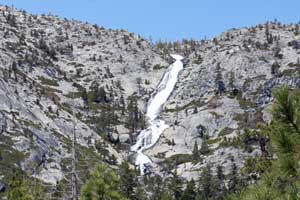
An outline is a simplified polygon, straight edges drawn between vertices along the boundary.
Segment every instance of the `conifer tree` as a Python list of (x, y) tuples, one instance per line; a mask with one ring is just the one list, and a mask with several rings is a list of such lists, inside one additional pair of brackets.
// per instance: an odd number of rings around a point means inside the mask
[(225, 191), (224, 179), (225, 181), (225, 176), (224, 174), (222, 165), (218, 165), (217, 167), (216, 184), (216, 191), (217, 189), (216, 198), (218, 199), (222, 199), (223, 196), (225, 192), (224, 189)]
[(10, 200), (20, 199), (33, 200), (33, 196), (32, 198), (28, 193), (27, 195), (26, 187), (25, 189), (24, 184), (22, 178), (20, 178), (20, 174), (16, 172), (12, 178), (9, 183), (10, 191), (8, 193), (7, 199)]
[(230, 73), (229, 79), (229, 83), (228, 87), (231, 89), (234, 89), (235, 75), (235, 74), (232, 70)]
[(16, 171), (12, 177), (9, 181), (9, 190), (7, 195), (7, 199), (10, 200), (18, 200), (16, 199), (25, 200), (43, 200), (45, 192), (43, 188), (39, 185), (38, 184), (34, 185), (31, 179), (24, 174), (23, 175), (20, 171)]
[(158, 175), (153, 176), (155, 177), (150, 177), (148, 181), (146, 178), (145, 181), (147, 180), (147, 190), (151, 192), (149, 193), (153, 193), (152, 194), (150, 199), (153, 200), (173, 200), (172, 196), (171, 196), (169, 187), (166, 187), (167, 181), (163, 181), (161, 177)]
[(205, 138), (203, 138), (203, 139), (200, 150), (198, 151), (202, 154), (205, 155), (209, 153), (210, 152), (209, 147), (207, 143), (207, 139)]
[(233, 161), (231, 168), (230, 177), (229, 184), (228, 188), (230, 192), (234, 192), (233, 193), (237, 191), (239, 187), (239, 182), (238, 171), (237, 166)]
[(195, 182), (192, 178), (192, 180), (187, 182), (186, 187), (183, 193), (183, 195), (181, 199), (184, 200), (194, 200), (196, 199), (196, 195), (197, 195), (195, 186)]
[[(273, 117), (271, 125), (261, 125), (261, 132), (264, 132), (264, 135), (269, 135), (271, 138), (274, 153), (276, 154), (276, 159), (272, 161), (267, 171), (262, 175), (262, 179), (255, 185), (244, 190), (238, 195), (228, 197), (232, 200), (245, 199), (262, 199), (266, 200), (281, 199), (299, 199), (300, 193), (299, 189), (300, 181), (299, 171), (300, 167), (299, 159), (300, 159), (299, 147), (300, 143), (300, 93), (298, 89), (290, 90), (288, 86), (283, 86), (273, 91), (273, 96), (275, 97), (272, 112)], [(231, 171), (235, 171), (234, 166)], [(231, 188), (233, 188), (231, 183)]]
[(119, 178), (114, 171), (110, 169), (105, 165), (98, 165), (92, 173), (90, 177), (83, 187), (81, 193), (81, 200), (126, 200), (126, 199), (121, 193), (119, 189), (120, 187), (120, 182)]
[(216, 72), (215, 70), (216, 75), (215, 82), (217, 89), (217, 94), (221, 94), (225, 92), (225, 82), (224, 84), (221, 68), (221, 63), (217, 63), (216, 68)]
[(147, 200), (147, 195), (143, 186), (144, 185), (142, 185), (139, 183), (137, 183), (137, 185), (133, 199), (134, 200)]
[(133, 199), (135, 190), (136, 186), (137, 188), (137, 183), (136, 176), (135, 172), (129, 168), (129, 164), (127, 161), (123, 161), (120, 167), (120, 188), (122, 193), (126, 198)]
[(204, 199), (208, 199), (212, 196), (214, 195), (215, 187), (215, 181), (213, 175), (212, 176), (211, 166), (209, 163), (203, 170), (201, 175), (199, 179), (200, 181), (199, 189), (200, 189), (199, 193), (202, 197)]
[(172, 176), (169, 184), (169, 188), (173, 198), (175, 199), (173, 200), (177, 200), (181, 199), (182, 193), (182, 181), (180, 177), (178, 176), (177, 171), (175, 171)]
[(193, 161), (196, 163), (199, 161), (200, 157), (199, 151), (198, 147), (197, 140), (195, 140), (194, 147), (192, 153), (193, 157)]

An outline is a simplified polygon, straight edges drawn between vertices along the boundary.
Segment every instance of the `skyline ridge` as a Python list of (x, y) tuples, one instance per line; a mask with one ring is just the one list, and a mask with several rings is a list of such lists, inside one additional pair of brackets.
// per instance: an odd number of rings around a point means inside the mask
[(50, 13), (63, 18), (74, 19), (102, 26), (106, 28), (119, 29), (124, 29), (138, 34), (146, 38), (152, 37), (154, 41), (162, 40), (165, 41), (173, 41), (192, 38), (198, 40), (206, 38), (211, 39), (228, 30), (235, 28), (241, 28), (253, 26), (276, 19), (281, 22), (286, 24), (293, 23), (299, 23), (300, 17), (296, 8), (300, 6), (300, 2), (293, 0), (283, 1), (277, 0), (262, 2), (257, 0), (251, 1), (241, 2), (234, 0), (223, 2), (216, 0), (199, 2), (195, 0), (191, 0), (187, 3), (183, 3), (178, 0), (173, 1), (167, 0), (162, 2), (158, 0), (142, 3), (137, 0), (124, 2), (120, 0), (114, 0), (106, 2), (96, 0), (84, 1), (80, 0), (75, 2), (70, 0), (56, 1), (45, 0), (43, 1), (31, 0), (26, 2), (18, 0), (3, 0), (1, 4), (10, 6), (11, 5), (18, 9), (23, 9), (31, 13), (37, 14)]

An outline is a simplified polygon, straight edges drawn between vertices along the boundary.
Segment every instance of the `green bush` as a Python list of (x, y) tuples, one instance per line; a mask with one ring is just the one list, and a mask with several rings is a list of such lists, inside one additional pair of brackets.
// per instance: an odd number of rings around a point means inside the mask
[(56, 81), (58, 80), (54, 80), (50, 79), (40, 76), (38, 77), (42, 84), (44, 85), (55, 86), (59, 86), (58, 82)]

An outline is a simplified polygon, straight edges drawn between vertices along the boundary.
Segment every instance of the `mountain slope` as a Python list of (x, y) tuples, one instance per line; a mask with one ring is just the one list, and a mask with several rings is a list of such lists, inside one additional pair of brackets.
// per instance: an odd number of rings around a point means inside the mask
[[(127, 121), (128, 115), (133, 112), (139, 114), (138, 118), (141, 120), (145, 99), (155, 87), (163, 73), (163, 66), (169, 65), (158, 54), (153, 51), (151, 45), (141, 37), (123, 30), (107, 30), (98, 26), (71, 20), (63, 20), (53, 16), (36, 16), (7, 7), (0, 7), (1, 40), (0, 57), (0, 74), (1, 130), (1, 153), (2, 157), (1, 166), (12, 167), (18, 162), (23, 170), (47, 183), (55, 184), (70, 174), (71, 152), (70, 152), (73, 129), (73, 122), (75, 125), (78, 147), (79, 170), (87, 168), (93, 168), (94, 164), (103, 160), (113, 165), (120, 163), (128, 154), (120, 149), (127, 149), (132, 142), (129, 134), (131, 127), (138, 129), (135, 124)], [(10, 174), (3, 170), (0, 175), (6, 180)], [(131, 101), (135, 96), (138, 102)], [(131, 108), (127, 105), (131, 103)]]
[[(240, 170), (243, 166), (246, 158), (260, 156), (263, 152), (265, 144), (261, 146), (265, 138), (252, 138), (249, 145), (243, 136), (246, 128), (253, 129), (257, 128), (258, 123), (269, 122), (270, 118), (269, 106), (272, 102), (273, 98), (271, 94), (272, 89), (280, 85), (287, 84), (293, 88), (300, 87), (300, 46), (299, 25), (285, 25), (278, 22), (272, 22), (263, 25), (226, 32), (211, 41), (204, 41), (198, 42), (191, 40), (171, 45), (161, 43), (157, 44), (158, 52), (176, 52), (186, 56), (189, 61), (180, 76), (175, 90), (164, 110), (163, 117), (172, 127), (165, 131), (161, 140), (148, 154), (156, 158), (158, 164), (165, 160), (172, 161), (171, 169), (176, 169), (183, 177), (193, 178), (202, 172), (198, 169), (210, 163), (215, 171), (218, 165), (223, 165), (226, 174), (230, 173), (233, 164), (237, 165)], [(195, 140), (200, 150), (202, 142), (204, 147), (209, 146), (210, 152), (206, 155), (200, 155), (202, 161), (197, 164), (191, 159), (183, 159), (182, 157), (190, 157), (195, 147)]]
[(69, 20), (47, 15), (37, 16), (8, 7), (0, 7), (0, 134), (0, 184), (8, 185), (8, 181), (13, 175), (12, 169), (21, 169), (31, 176), (56, 188), (65, 187), (64, 191), (70, 191), (71, 151), (71, 143), (74, 126), (77, 139), (76, 147), (78, 160), (77, 165), (80, 180), (84, 182), (90, 169), (100, 162), (105, 162), (117, 169), (121, 162), (128, 159), (134, 164), (136, 154), (130, 150), (141, 130), (147, 127), (145, 116), (146, 106), (171, 61), (170, 54), (175, 53), (185, 56), (183, 69), (174, 90), (163, 108), (160, 116), (169, 126), (154, 146), (143, 153), (150, 157), (153, 162), (149, 168), (150, 177), (159, 174), (164, 178), (177, 174), (186, 179), (200, 179), (204, 166), (210, 166), (215, 174), (218, 166), (223, 167), (226, 175), (232, 174), (232, 169), (243, 171), (249, 160), (263, 157), (274, 159), (268, 148), (270, 138), (256, 130), (258, 123), (269, 123), (271, 119), (269, 108), (273, 100), (271, 91), (279, 85), (288, 84), (291, 88), (300, 87), (299, 71), (300, 67), (300, 46), (299, 25), (286, 25), (275, 22), (237, 30), (231, 30), (210, 41), (185, 40), (181, 42), (151, 44), (141, 37), (123, 30), (112, 30), (73, 20)]

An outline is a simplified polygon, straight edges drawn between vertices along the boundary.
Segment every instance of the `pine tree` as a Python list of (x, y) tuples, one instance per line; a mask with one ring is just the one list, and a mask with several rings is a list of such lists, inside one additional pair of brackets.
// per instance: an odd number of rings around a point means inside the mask
[(298, 160), (300, 156), (297, 149), (300, 143), (299, 134), (300, 136), (300, 94), (299, 90), (294, 90), (292, 93), (287, 86), (285, 86), (273, 92), (276, 99), (276, 102), (273, 108), (273, 113), (274, 129), (271, 129), (271, 134), (272, 140), (276, 146), (276, 151), (282, 172), (284, 172), (290, 176), (296, 176), (297, 172), (297, 168), (300, 168), (297, 160)]
[(233, 161), (231, 168), (229, 184), (228, 188), (230, 192), (236, 192), (239, 188), (239, 182), (238, 171), (237, 166)]
[(123, 62), (123, 58), (122, 55), (120, 55), (118, 61), (118, 62), (122, 63)]
[(131, 133), (135, 132), (138, 128), (142, 128), (144, 125), (144, 121), (142, 115), (143, 114), (139, 111), (138, 106), (137, 97), (135, 96), (132, 96), (128, 97), (128, 105), (127, 107), (128, 115), (126, 123), (126, 127), (130, 129)]
[(142, 186), (139, 182), (138, 185), (137, 185), (133, 199), (134, 200), (147, 200), (147, 195), (143, 186), (143, 184)]
[(9, 181), (9, 190), (7, 195), (7, 199), (10, 200), (42, 200), (44, 199), (45, 191), (43, 187), (42, 187), (38, 184), (34, 185), (32, 180), (20, 171), (16, 171), (12, 177)]
[(110, 169), (105, 165), (98, 165), (92, 173), (90, 177), (83, 187), (81, 192), (81, 196), (80, 199), (83, 200), (126, 200), (126, 199), (121, 193), (119, 189), (120, 187), (120, 182), (119, 178), (115, 173), (114, 171)]
[(195, 181), (193, 179), (190, 181), (188, 181), (185, 189), (183, 193), (183, 195), (181, 199), (182, 200), (195, 200), (197, 195), (195, 185)]
[(121, 114), (124, 115), (125, 115), (125, 102), (124, 97), (125, 96), (121, 95), (119, 104), (121, 108)]
[(215, 70), (216, 75), (215, 82), (217, 89), (217, 93), (220, 94), (224, 93), (226, 89), (225, 86), (225, 82), (224, 84), (221, 68), (221, 63), (217, 63), (216, 68), (216, 72)]
[(158, 175), (153, 176), (155, 177), (150, 177), (149, 180), (145, 179), (145, 182), (147, 182), (147, 189), (151, 194), (152, 192), (151, 200), (173, 200), (173, 199), (170, 193), (171, 191), (170, 189), (166, 187), (167, 182), (162, 180), (162, 178)]
[(209, 153), (210, 152), (209, 147), (207, 143), (207, 139), (205, 138), (203, 138), (200, 150), (198, 151), (202, 154), (205, 155)]
[(193, 114), (197, 114), (198, 112), (198, 108), (196, 107), (194, 107), (193, 112)]
[(228, 87), (231, 89), (234, 89), (235, 75), (236, 74), (232, 71), (231, 70), (230, 74)]
[(193, 161), (196, 163), (199, 161), (200, 157), (199, 151), (198, 147), (197, 140), (195, 140), (194, 147), (192, 153), (193, 157)]
[(138, 86), (138, 92), (140, 95), (141, 91), (141, 85), (142, 81), (141, 77), (137, 77), (139, 78), (136, 78), (136, 82)]
[(204, 168), (203, 169), (202, 173), (199, 179), (200, 181), (199, 189), (200, 189), (199, 193), (204, 199), (208, 199), (212, 196), (214, 195), (215, 187), (215, 181), (213, 175), (212, 176), (211, 166), (210, 164), (206, 164), (208, 165)]
[[(300, 93), (298, 89), (290, 90), (288, 86), (283, 86), (273, 91), (273, 95), (275, 98), (272, 111), (273, 119), (271, 125), (262, 125), (260, 130), (266, 133), (263, 135), (270, 135), (274, 151), (276, 155), (277, 159), (272, 161), (267, 171), (262, 175), (262, 179), (254, 186), (250, 187), (243, 191), (238, 195), (232, 197), (229, 199), (262, 199), (266, 200), (281, 199), (299, 199), (300, 193), (299, 189), (300, 181), (299, 172), (300, 166), (299, 161), (300, 155), (299, 151), (300, 139)], [(236, 174), (233, 166), (231, 175)]]
[(96, 92), (96, 96), (95, 101), (98, 102), (107, 102), (107, 98), (105, 89), (103, 88), (105, 87), (100, 87), (99, 89), (97, 88)]
[(172, 195), (175, 200), (179, 200), (181, 198), (182, 194), (182, 182), (181, 178), (177, 175), (177, 171), (175, 171), (172, 176), (169, 184), (169, 189)]
[(85, 88), (83, 88), (82, 91), (82, 96), (81, 96), (83, 101), (86, 108), (89, 109), (89, 103), (88, 94)]
[(279, 66), (278, 62), (276, 62), (272, 64), (271, 69), (271, 74), (273, 75), (277, 75), (279, 71), (280, 65)]
[(21, 179), (20, 173), (16, 172), (9, 182), (10, 191), (8, 193), (8, 197), (7, 195), (8, 200), (22, 199), (29, 200), (33, 200), (33, 196), (32, 198), (27, 192), (26, 188), (24, 187), (24, 183), (22, 177)]
[(223, 196), (225, 192), (224, 189), (225, 191), (224, 179), (225, 181), (225, 176), (224, 174), (222, 165), (218, 165), (217, 167), (216, 184), (216, 191), (217, 189), (216, 198), (218, 199), (222, 199)]
[(296, 23), (294, 32), (295, 36), (298, 36), (300, 31), (299, 28), (300, 30), (299, 25), (300, 24), (297, 24)]
[(134, 195), (135, 188), (137, 187), (137, 183), (136, 176), (135, 172), (129, 168), (129, 164), (127, 161), (123, 161), (120, 167), (120, 188), (122, 193), (126, 198), (133, 199)]
[(10, 12), (6, 17), (7, 23), (12, 26), (15, 27), (17, 26), (17, 23), (16, 16), (11, 14)]

